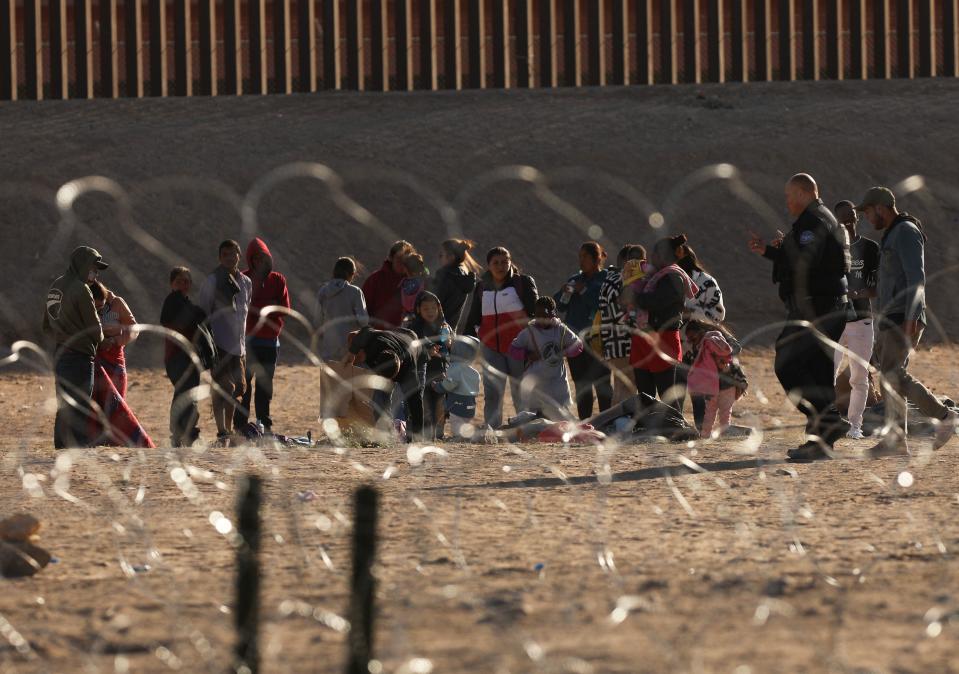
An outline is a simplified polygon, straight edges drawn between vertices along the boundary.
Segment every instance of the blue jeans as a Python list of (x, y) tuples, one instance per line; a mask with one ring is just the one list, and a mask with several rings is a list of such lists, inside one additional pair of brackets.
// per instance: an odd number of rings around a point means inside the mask
[(494, 351), (483, 345), (481, 350), (484, 363), (482, 374), (483, 387), (485, 399), (484, 406), (484, 420), (487, 425), (495, 429), (502, 425), (503, 407), (506, 385), (508, 380), (514, 405), (519, 411), (521, 396), (520, 384), (524, 369), (524, 363), (505, 354)]
[[(55, 420), (54, 437), (54, 445), (57, 449), (88, 446), (91, 442), (87, 430), (89, 418), (92, 412), (91, 403), (94, 386), (94, 356), (63, 348), (59, 350), (55, 357), (55, 375), (58, 406)], [(73, 406), (66, 401), (65, 393), (74, 401)]]

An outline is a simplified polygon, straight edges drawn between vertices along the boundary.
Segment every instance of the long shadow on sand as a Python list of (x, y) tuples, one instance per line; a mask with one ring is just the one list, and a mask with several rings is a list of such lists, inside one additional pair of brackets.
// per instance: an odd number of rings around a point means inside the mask
[[(612, 473), (611, 482), (625, 482), (651, 480), (690, 474), (701, 474), (769, 467), (787, 463), (785, 459), (765, 460), (750, 459), (737, 461), (722, 461), (696, 464), (700, 469), (696, 469), (684, 464), (652, 467), (628, 471)], [(432, 488), (437, 490), (460, 489), (466, 488), (497, 489), (542, 488), (582, 485), (598, 483), (597, 475), (586, 475), (584, 476), (574, 476), (564, 479), (556, 477), (548, 478), (536, 478), (479, 484), (445, 486)]]

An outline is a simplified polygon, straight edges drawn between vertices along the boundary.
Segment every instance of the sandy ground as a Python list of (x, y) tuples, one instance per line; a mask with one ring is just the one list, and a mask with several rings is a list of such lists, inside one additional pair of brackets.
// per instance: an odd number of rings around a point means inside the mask
[[(553, 294), (576, 269), (578, 243), (596, 237), (613, 251), (630, 241), (649, 245), (666, 231), (685, 231), (725, 291), (730, 323), (742, 334), (759, 328), (780, 311), (767, 263), (750, 255), (745, 245), (751, 229), (767, 236), (788, 225), (781, 192), (785, 178), (802, 169), (818, 177), (826, 203), (858, 198), (874, 183), (896, 185), (911, 175), (925, 175), (926, 187), (901, 202), (924, 220), (930, 237), (927, 259), (930, 304), (938, 320), (928, 338), (959, 334), (956, 226), (959, 222), (958, 81), (943, 78), (934, 80), (768, 84), (395, 94), (335, 94), (231, 98), (20, 102), (0, 106), (0, 227), (8, 262), (0, 266), (0, 336), (5, 343), (37, 336), (43, 296), (51, 279), (63, 272), (71, 246), (84, 241), (102, 250), (115, 266), (104, 278), (144, 321), (157, 321), (171, 265), (184, 263), (203, 274), (216, 266), (216, 245), (225, 238), (245, 240), (254, 229), (267, 238), (299, 309), (307, 309), (338, 256), (352, 253), (368, 267), (377, 268), (394, 238), (407, 238), (424, 250), (429, 265), (436, 266), (439, 242), (457, 232), (476, 240), (481, 251), (505, 244), (543, 290)], [(76, 220), (62, 219), (54, 199), (59, 186), (89, 174), (110, 178), (124, 191), (108, 197), (94, 184), (72, 206)], [(342, 177), (342, 194), (332, 176), (292, 177), (269, 186), (261, 182), (268, 172), (294, 162), (320, 162)], [(737, 166), (741, 183), (697, 171), (720, 162)], [(264, 187), (261, 197), (245, 232), (241, 215), (242, 198)], [(536, 167), (543, 175), (496, 172), (511, 164)], [(665, 215), (664, 229), (655, 230), (646, 223), (654, 210)], [(159, 357), (140, 349), (140, 365), (154, 366)]]
[[(372, 481), (382, 493), (375, 651), (387, 672), (721, 672), (883, 672), (959, 672), (959, 568), (954, 559), (959, 540), (959, 438), (934, 455), (917, 439), (912, 459), (861, 460), (866, 442), (841, 442), (842, 460), (795, 466), (781, 463), (786, 448), (797, 442), (800, 422), (772, 378), (770, 352), (754, 349), (744, 359), (754, 387), (738, 407), (739, 422), (767, 429), (760, 443), (643, 444), (605, 447), (450, 445), (413, 466), (403, 448), (130, 450), (106, 448), (57, 456), (50, 448), (50, 378), (26, 373), (0, 377), (0, 403), (14, 413), (6, 418), (0, 513), (31, 512), (44, 521), (43, 542), (59, 560), (33, 578), (6, 582), (0, 601), (0, 672), (223, 672), (232, 650), (234, 555), (229, 536), (216, 531), (217, 511), (232, 520), (237, 479), (252, 470), (266, 478), (262, 641), (265, 672), (342, 672), (345, 649), (341, 620), (347, 604), (352, 489)], [(300, 365), (279, 368), (275, 424), (293, 434), (316, 430), (318, 374)], [(170, 392), (161, 371), (137, 370), (128, 398), (153, 436), (162, 441)], [(955, 392), (954, 351), (938, 347), (917, 355), (914, 370), (938, 392)], [(202, 419), (205, 438), (213, 433), (207, 402)], [(316, 491), (316, 500), (303, 502), (295, 494)]]

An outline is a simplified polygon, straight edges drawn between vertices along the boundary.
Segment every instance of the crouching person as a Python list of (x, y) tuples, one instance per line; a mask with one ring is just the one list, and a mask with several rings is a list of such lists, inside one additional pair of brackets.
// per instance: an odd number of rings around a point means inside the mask
[[(418, 350), (415, 346), (416, 338), (415, 334), (406, 329), (386, 330), (378, 330), (364, 327), (348, 336), (348, 352), (342, 361), (346, 364), (364, 365), (375, 373), (399, 385), (406, 406), (408, 418), (408, 442), (421, 436), (423, 428), (423, 398), (418, 375)], [(377, 423), (386, 411), (374, 405), (374, 413)]]

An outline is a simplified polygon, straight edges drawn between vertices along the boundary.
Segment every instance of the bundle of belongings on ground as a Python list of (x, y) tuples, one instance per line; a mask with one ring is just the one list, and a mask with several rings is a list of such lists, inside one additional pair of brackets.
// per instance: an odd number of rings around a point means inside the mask
[(641, 394), (626, 400), (591, 418), (588, 423), (598, 430), (608, 434), (638, 440), (661, 437), (674, 442), (683, 442), (699, 439), (699, 434), (695, 427), (689, 424), (681, 413), (673, 407), (665, 404), (647, 394)]
[(607, 438), (606, 434), (596, 430), (592, 424), (569, 421), (551, 421), (534, 412), (524, 411), (508, 419), (508, 423), (495, 432), (495, 441), (518, 442), (533, 442), (575, 444), (601, 444)]
[(35, 545), (40, 527), (40, 522), (33, 516), (26, 514), (17, 514), (0, 521), (0, 575), (9, 578), (31, 576), (46, 567), (51, 562), (51, 555), (45, 550)]

